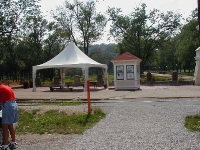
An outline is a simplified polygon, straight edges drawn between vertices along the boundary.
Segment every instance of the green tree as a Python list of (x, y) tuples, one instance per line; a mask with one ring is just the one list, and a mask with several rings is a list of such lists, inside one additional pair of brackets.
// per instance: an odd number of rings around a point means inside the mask
[[(113, 65), (111, 61), (110, 60), (117, 56), (116, 49), (116, 44), (101, 44), (99, 45), (90, 46), (92, 47), (90, 48), (94, 47), (92, 52), (91, 53), (91, 58), (98, 62), (103, 64), (107, 64), (108, 68), (108, 72), (111, 73), (113, 73)], [(96, 74), (99, 74), (97, 73), (102, 72), (102, 69), (100, 68), (96, 68), (98, 69), (94, 69), (96, 70)]]
[(194, 70), (195, 65), (195, 61), (194, 57), (196, 56), (196, 52), (195, 51), (199, 46), (199, 34), (197, 28), (196, 28), (198, 24), (197, 15), (197, 10), (198, 9), (194, 10), (189, 18), (187, 18), (187, 22), (183, 27), (181, 30), (180, 34), (177, 35), (174, 39), (176, 42), (176, 54), (179, 64), (179, 68), (181, 72), (181, 65), (183, 68), (185, 72), (187, 68), (189, 71)]
[(74, 3), (70, 3), (70, 2), (66, 0), (64, 6), (60, 6), (54, 14), (54, 17), (57, 22), (58, 26), (64, 35), (70, 39), (68, 40), (73, 40), (77, 46), (78, 45), (80, 44), (82, 48), (83, 47), (85, 54), (89, 55), (88, 54), (88, 49), (89, 45), (98, 40), (102, 37), (104, 29), (106, 25), (106, 18), (105, 16), (101, 14), (96, 12), (96, 6), (94, 1), (87, 1), (86, 3), (75, 0)]
[(0, 3), (0, 42), (2, 55), (0, 56), (1, 61), (0, 68), (5, 71), (3, 71), (2, 77), (5, 76), (9, 78), (17, 79), (18, 71), (19, 70), (20, 70), (19, 66), (20, 62), (19, 58), (17, 56), (16, 48), (15, 48), (19, 41), (18, 39), (22, 38), (22, 34), (21, 33), (23, 29), (21, 27), (22, 24), (27, 17), (32, 16), (35, 12), (39, 12), (39, 7), (37, 4), (39, 0), (29, 0), (23, 1), (25, 0), (18, 0), (14, 1), (12, 0), (8, 0), (10, 1), (5, 1), (2, 3)]
[(46, 19), (39, 15), (41, 14), (36, 14), (36, 16), (28, 17), (26, 20), (24, 25), (25, 25), (24, 29), (26, 36), (24, 36), (26, 41), (27, 39), (29, 43), (31, 46), (31, 53), (32, 61), (31, 65), (36, 65), (40, 63), (43, 63), (43, 51), (42, 44), (43, 46), (43, 41), (47, 32), (47, 27), (48, 23)]
[(20, 30), (20, 26), (23, 21), (23, 19), (34, 14), (32, 13), (39, 10), (39, 6), (36, 4), (40, 1), (38, 0), (25, 0), (27, 1), (21, 0), (9, 0), (0, 3), (0, 38), (1, 38), (12, 33), (17, 32)]
[(143, 2), (140, 7), (136, 7), (133, 12), (129, 15), (122, 15), (120, 9), (112, 8), (108, 8), (107, 12), (110, 17), (109, 18), (113, 23), (111, 26), (110, 32), (117, 42), (120, 49), (120, 53), (127, 51), (138, 57), (142, 59), (141, 66), (141, 74), (144, 70), (144, 66), (148, 63), (153, 59), (156, 49), (159, 49), (162, 44), (166, 41), (171, 39), (175, 34), (176, 36), (177, 31), (181, 24), (180, 25), (181, 14), (174, 14), (173, 12), (169, 11), (165, 14), (156, 9), (152, 9), (148, 14), (146, 10), (146, 6)]
[[(67, 44), (66, 41), (68, 41), (64, 35), (60, 34), (60, 30), (59, 30), (54, 22), (50, 22), (47, 26), (48, 32), (47, 37), (44, 41), (43, 46), (43, 54), (44, 52), (43, 58), (43, 62), (45, 62), (53, 58), (54, 57), (64, 49)], [(49, 78), (51, 81), (55, 75), (55, 69), (53, 68), (49, 69), (43, 69), (36, 72), (41, 72), (41, 75), (43, 75), (43, 79)]]
[(177, 58), (175, 52), (176, 54), (176, 44), (174, 40), (175, 39), (170, 39), (172, 40), (169, 40), (165, 42), (161, 45), (159, 51), (158, 49), (158, 53), (160, 53), (160, 59), (159, 57), (160, 63), (159, 65), (160, 69), (160, 70), (165, 71), (169, 71), (171, 70), (176, 71), (178, 66), (176, 65), (178, 65)]
[(32, 77), (32, 66), (44, 63), (44, 58), (46, 54), (44, 52), (43, 47), (43, 43), (45, 36), (47, 32), (47, 27), (48, 23), (47, 20), (43, 19), (43, 17), (38, 14), (33, 15), (35, 16), (27, 17), (26, 19), (23, 23), (22, 30), (23, 28), (23, 32), (21, 32), (21, 35), (24, 35), (22, 39), (18, 42), (17, 49), (19, 56), (20, 59), (22, 63), (20, 64), (26, 63), (25, 68), (23, 68), (23, 71), (26, 72), (25, 77), (29, 78)]

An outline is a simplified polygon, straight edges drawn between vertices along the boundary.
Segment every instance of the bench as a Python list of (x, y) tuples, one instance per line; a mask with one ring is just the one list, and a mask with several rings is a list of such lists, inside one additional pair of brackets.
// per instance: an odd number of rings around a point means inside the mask
[(68, 84), (66, 85), (68, 89), (72, 92), (73, 91), (73, 87), (75, 87), (71, 84)]
[(73, 91), (73, 87), (77, 87), (80, 86), (84, 87), (84, 84), (75, 85), (73, 84), (66, 84), (67, 88), (70, 89), (71, 93)]
[(62, 89), (62, 87), (60, 86), (51, 86), (49, 87), (51, 92), (55, 91), (53, 90), (56, 89)]
[[(49, 87), (51, 92), (55, 91), (53, 90), (56, 89), (62, 89), (62, 86), (60, 85), (41, 85), (41, 87)], [(73, 89), (72, 87), (69, 87), (71, 85), (66, 86), (68, 87), (70, 91), (74, 90)]]
[[(75, 87), (82, 86), (84, 89), (84, 84), (83, 83), (78, 85), (70, 84), (66, 84), (65, 87), (66, 85), (68, 89), (72, 92), (73, 91), (73, 87)], [(53, 92), (55, 88), (56, 89), (62, 89), (61, 85), (49, 85), (50, 91)], [(97, 82), (95, 81), (90, 81), (90, 84), (94, 86), (95, 89), (97, 85)]]
[(94, 87), (95, 89), (97, 85), (97, 82), (95, 81), (90, 81), (90, 85), (93, 85)]
[(54, 89), (62, 89), (62, 86), (60, 85), (56, 85), (50, 84), (52, 85), (47, 84), (44, 84), (39, 86), (40, 87), (49, 87), (51, 89), (49, 90), (53, 92)]

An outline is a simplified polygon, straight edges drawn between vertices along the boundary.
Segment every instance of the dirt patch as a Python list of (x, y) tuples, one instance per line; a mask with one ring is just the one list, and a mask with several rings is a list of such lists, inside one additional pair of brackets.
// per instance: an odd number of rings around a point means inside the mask
[(83, 114), (87, 113), (87, 106), (86, 104), (82, 104), (77, 106), (67, 106), (51, 105), (31, 105), (19, 104), (19, 108), (26, 110), (26, 111), (31, 112), (33, 110), (38, 110), (38, 112), (36, 113), (42, 114), (47, 111), (52, 110), (58, 110), (60, 112), (64, 112), (68, 115), (75, 114), (81, 114), (85, 113)]

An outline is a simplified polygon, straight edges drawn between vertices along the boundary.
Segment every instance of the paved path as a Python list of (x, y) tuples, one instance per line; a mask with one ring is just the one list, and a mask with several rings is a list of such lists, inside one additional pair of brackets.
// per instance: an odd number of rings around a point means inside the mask
[[(200, 86), (195, 86), (190, 85), (186, 86), (140, 86), (140, 89), (135, 91), (116, 91), (112, 89), (110, 90), (106, 89), (96, 88), (97, 89), (92, 88), (90, 94), (91, 100), (99, 100), (120, 99), (125, 99), (146, 98), (184, 98), (191, 97), (195, 98), (199, 97), (200, 99)], [(14, 88), (15, 94), (17, 99), (22, 100), (69, 100), (76, 99), (87, 100), (87, 94), (85, 91), (84, 93), (82, 89), (74, 89), (73, 93), (68, 90), (55, 90), (54, 92), (50, 92), (49, 88), (45, 87), (39, 87), (36, 92), (32, 92), (32, 88), (26, 89), (21, 88), (15, 89)]]

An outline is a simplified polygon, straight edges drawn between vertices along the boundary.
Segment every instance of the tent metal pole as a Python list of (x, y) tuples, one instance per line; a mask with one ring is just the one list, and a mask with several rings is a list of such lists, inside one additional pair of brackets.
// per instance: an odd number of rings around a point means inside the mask
[(31, 91), (36, 92), (36, 86), (35, 82), (36, 78), (36, 70), (34, 68), (33, 66), (32, 72), (33, 84), (33, 90)]

